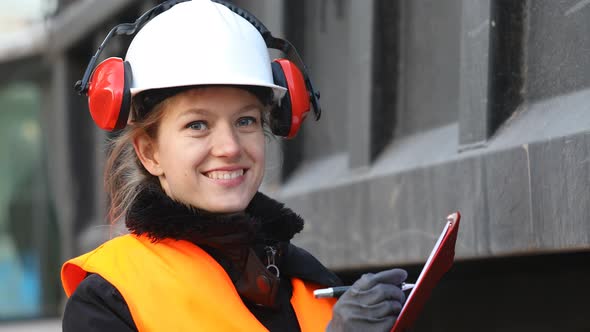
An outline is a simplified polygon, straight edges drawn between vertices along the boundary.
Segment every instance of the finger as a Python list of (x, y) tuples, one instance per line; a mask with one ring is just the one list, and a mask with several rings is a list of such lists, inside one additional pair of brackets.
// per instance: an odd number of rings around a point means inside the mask
[(392, 269), (388, 270), (382, 271), (376, 274), (369, 273), (364, 275), (358, 280), (352, 286), (358, 290), (366, 290), (371, 288), (380, 283), (384, 283), (396, 285), (401, 285), (402, 282), (406, 280), (407, 276), (407, 272), (402, 269)]
[(399, 286), (388, 284), (381, 283), (365, 291), (360, 291), (356, 292), (355, 296), (357, 297), (359, 302), (367, 305), (371, 305), (379, 303), (384, 301), (391, 300), (396, 300), (405, 303), (405, 295)]
[(401, 311), (402, 305), (399, 301), (392, 300), (390, 301), (384, 301), (377, 304), (372, 305), (368, 306), (363, 306), (364, 315), (369, 318), (376, 319), (381, 319), (385, 318), (399, 315)]
[(392, 307), (392, 315), (398, 316), (400, 313), (403, 307), (403, 305), (401, 302), (397, 301), (389, 301), (389, 302)]

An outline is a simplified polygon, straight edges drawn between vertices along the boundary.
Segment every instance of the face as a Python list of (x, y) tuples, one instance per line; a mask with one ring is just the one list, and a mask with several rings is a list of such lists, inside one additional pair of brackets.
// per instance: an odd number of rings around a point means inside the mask
[(208, 87), (186, 91), (170, 98), (162, 105), (164, 114), (161, 120), (156, 138), (142, 137), (134, 142), (137, 153), (147, 170), (153, 175), (157, 176), (166, 194), (175, 200), (207, 211), (225, 213), (243, 211), (256, 193), (262, 181), (264, 170), (264, 161), (265, 141), (261, 118), (264, 107), (255, 96), (244, 90), (231, 87)]

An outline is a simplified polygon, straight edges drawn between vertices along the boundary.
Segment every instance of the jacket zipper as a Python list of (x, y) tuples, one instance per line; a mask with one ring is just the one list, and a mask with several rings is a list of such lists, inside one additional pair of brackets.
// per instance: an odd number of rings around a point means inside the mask
[(280, 275), (279, 267), (276, 264), (276, 259), (277, 249), (273, 246), (267, 246), (263, 249), (265, 249), (267, 261), (267, 265), (266, 267), (271, 273), (275, 274), (278, 279)]

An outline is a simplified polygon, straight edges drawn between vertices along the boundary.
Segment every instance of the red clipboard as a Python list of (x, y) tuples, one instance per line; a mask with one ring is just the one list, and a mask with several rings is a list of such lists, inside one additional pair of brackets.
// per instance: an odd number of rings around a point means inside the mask
[(417, 280), (414, 287), (411, 291), (391, 331), (392, 332), (403, 332), (411, 328), (422, 310), (432, 291), (442, 277), (453, 265), (455, 253), (455, 247), (460, 221), (460, 212), (455, 212), (447, 217), (447, 222), (436, 243)]

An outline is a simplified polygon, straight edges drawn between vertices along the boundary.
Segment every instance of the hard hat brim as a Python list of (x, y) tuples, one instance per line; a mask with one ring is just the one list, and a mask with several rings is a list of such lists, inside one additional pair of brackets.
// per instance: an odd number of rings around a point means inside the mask
[[(221, 83), (223, 82), (215, 83), (202, 84), (186, 85), (191, 86), (197, 87), (202, 86), (214, 86), (218, 85), (223, 86), (252, 86), (265, 87), (269, 88), (273, 90), (273, 99), (276, 103), (282, 98), (283, 98), (287, 91), (287, 89), (278, 85), (261, 83), (257, 84), (242, 84), (233, 82)], [(143, 91), (155, 89), (167, 88), (176, 87), (182, 87), (174, 85), (167, 86), (164, 85), (162, 86), (146, 88), (131, 88), (130, 91), (132, 97)]]

